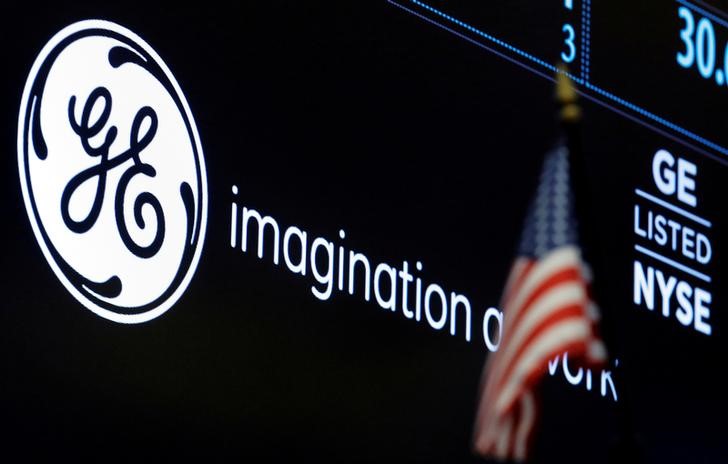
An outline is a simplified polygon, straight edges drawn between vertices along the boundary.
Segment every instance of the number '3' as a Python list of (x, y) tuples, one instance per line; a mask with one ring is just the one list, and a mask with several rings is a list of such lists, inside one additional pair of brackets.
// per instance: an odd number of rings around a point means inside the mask
[(695, 57), (695, 52), (692, 37), (695, 27), (694, 19), (690, 10), (685, 7), (680, 7), (678, 10), (679, 17), (685, 20), (685, 27), (680, 32), (680, 36), (685, 45), (685, 53), (678, 52), (677, 56), (677, 60), (680, 65), (685, 68), (689, 68), (693, 64)]
[(565, 50), (561, 54), (562, 60), (566, 63), (571, 63), (574, 59), (576, 55), (576, 47), (574, 42), (575, 36), (575, 32), (573, 27), (569, 24), (565, 24), (561, 30), (567, 34), (567, 36), (564, 42), (568, 49), (568, 54)]

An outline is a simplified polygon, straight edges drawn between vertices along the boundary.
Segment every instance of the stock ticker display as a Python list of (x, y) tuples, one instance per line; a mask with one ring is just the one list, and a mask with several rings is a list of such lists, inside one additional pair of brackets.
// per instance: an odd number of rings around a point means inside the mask
[[(489, 372), (485, 364), (508, 351), (508, 293), (523, 250), (536, 254), (563, 241), (584, 248), (596, 331), (606, 347), (602, 362), (583, 365), (574, 351), (559, 351), (540, 364), (533, 433), (521, 441), (533, 463), (720, 463), (728, 461), (726, 379), (721, 374), (726, 352), (726, 200), (728, 196), (728, 3), (716, 0), (617, 2), (597, 0), (500, 1), (374, 0), (365, 2), (250, 2), (168, 6), (123, 2), (7, 5), (3, 14), (2, 161), (2, 300), (0, 313), (2, 461), (68, 459), (79, 461), (127, 460), (409, 462), (498, 462), (480, 454), (477, 435)], [(558, 103), (557, 83), (571, 82), (578, 99)], [(558, 163), (567, 150), (576, 167)]]

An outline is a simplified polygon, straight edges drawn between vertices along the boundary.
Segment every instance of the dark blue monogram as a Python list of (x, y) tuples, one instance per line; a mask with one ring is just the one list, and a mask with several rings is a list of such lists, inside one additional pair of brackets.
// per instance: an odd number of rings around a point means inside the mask
[[(141, 161), (140, 154), (153, 141), (158, 125), (157, 113), (147, 105), (138, 110), (132, 122), (129, 140), (129, 149), (119, 154), (110, 157), (110, 149), (118, 134), (117, 126), (109, 127), (98, 146), (92, 146), (90, 140), (100, 134), (106, 126), (111, 113), (112, 99), (110, 92), (104, 87), (98, 87), (90, 93), (82, 110), (80, 122), (75, 119), (76, 95), (70, 98), (68, 109), (69, 122), (73, 130), (79, 137), (83, 148), (90, 157), (98, 158), (98, 163), (80, 172), (71, 179), (63, 191), (61, 199), (61, 212), (64, 223), (73, 232), (84, 233), (90, 230), (97, 222), (106, 193), (108, 172), (124, 164), (129, 160), (134, 161), (123, 173), (113, 194), (116, 224), (122, 241), (129, 251), (142, 258), (149, 258), (155, 255), (160, 249), (164, 240), (165, 228), (164, 214), (159, 200), (149, 192), (142, 192), (135, 198), (133, 210), (136, 225), (143, 230), (146, 225), (141, 212), (145, 204), (152, 207), (156, 218), (157, 228), (153, 241), (149, 245), (143, 246), (134, 241), (129, 233), (124, 212), (124, 204), (129, 183), (138, 175), (156, 177), (156, 171), (151, 165)], [(79, 221), (71, 217), (69, 209), (70, 202), (75, 192), (85, 183), (96, 179), (96, 187), (94, 199), (88, 214)], [(101, 114), (92, 121), (92, 111), (97, 104), (101, 104)], [(141, 134), (142, 126), (146, 119), (148, 122), (148, 128)]]

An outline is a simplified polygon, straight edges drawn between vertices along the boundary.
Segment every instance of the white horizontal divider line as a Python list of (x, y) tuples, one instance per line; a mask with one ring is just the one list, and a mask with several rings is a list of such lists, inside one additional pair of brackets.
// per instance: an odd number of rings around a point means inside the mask
[(711, 278), (707, 275), (697, 271), (691, 268), (643, 247), (639, 245), (635, 245), (635, 250), (639, 252), (655, 259), (693, 276), (708, 283), (711, 283)]
[(702, 218), (679, 207), (673, 205), (665, 201), (639, 189), (635, 189), (635, 194), (643, 198), (681, 215), (691, 220), (708, 228), (712, 227), (712, 222)]

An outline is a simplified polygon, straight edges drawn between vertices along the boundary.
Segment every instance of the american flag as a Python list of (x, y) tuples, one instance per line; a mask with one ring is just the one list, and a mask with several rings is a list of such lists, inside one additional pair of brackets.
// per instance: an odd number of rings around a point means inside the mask
[(597, 366), (606, 362), (606, 349), (596, 331), (598, 309), (590, 297), (588, 271), (581, 257), (569, 170), (568, 149), (562, 145), (546, 155), (537, 191), (528, 212), (517, 255), (508, 279), (501, 304), (504, 319), (499, 349), (486, 360), (473, 438), (474, 451), (483, 456), (502, 460), (523, 461), (527, 459), (534, 428), (538, 415), (537, 388), (546, 371), (548, 360), (566, 351), (570, 358), (587, 366)]

